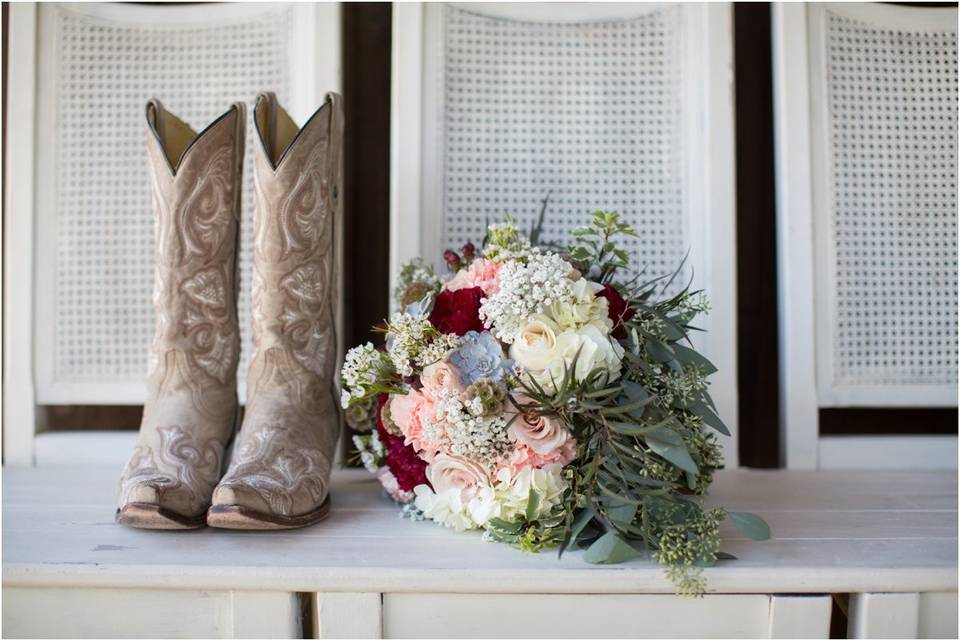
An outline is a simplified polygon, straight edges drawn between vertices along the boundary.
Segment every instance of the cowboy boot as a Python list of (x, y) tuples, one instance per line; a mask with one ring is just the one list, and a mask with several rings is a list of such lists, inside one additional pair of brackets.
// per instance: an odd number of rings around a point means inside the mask
[(154, 303), (157, 313), (156, 331), (150, 354), (146, 400), (138, 441), (121, 479), (117, 522), (137, 528), (178, 529), (203, 526), (213, 489), (220, 478), (224, 448), (233, 431), (237, 418), (236, 371), (240, 347), (236, 306), (238, 230), (245, 128), (245, 106), (238, 102), (198, 135), (187, 125), (165, 110), (158, 100), (149, 101), (146, 111), (148, 128), (147, 145), (151, 175), (156, 237)]
[(227, 473), (215, 490), (207, 519), (209, 526), (238, 529), (281, 529), (312, 525), (327, 515), (329, 508), (328, 486), (339, 429), (339, 416), (333, 382), (337, 353), (335, 330), (336, 299), (339, 287), (336, 235), (339, 231), (342, 122), (340, 96), (332, 94), (299, 131), (272, 94), (259, 95), (253, 115), (258, 141), (254, 154), (254, 246), (252, 294), (254, 349), (247, 378), (247, 398), (245, 414)]

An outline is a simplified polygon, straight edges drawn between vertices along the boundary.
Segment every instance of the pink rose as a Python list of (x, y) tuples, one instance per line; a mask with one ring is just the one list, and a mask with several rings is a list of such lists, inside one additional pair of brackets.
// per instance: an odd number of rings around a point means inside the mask
[(539, 469), (551, 464), (567, 465), (576, 458), (576, 440), (571, 436), (568, 441), (556, 450), (545, 456), (541, 455), (523, 443), (515, 443), (514, 448), (503, 467), (509, 468), (511, 476), (516, 476), (523, 468), (528, 467)]
[(418, 391), (412, 389), (406, 394), (397, 394), (391, 395), (390, 404), (390, 417), (404, 435), (404, 444), (413, 446), (421, 458), (428, 459), (438, 450), (440, 444), (424, 432), (424, 423), (434, 417), (435, 408), (431, 399)]
[(440, 494), (449, 489), (459, 489), (461, 499), (464, 503), (472, 499), (483, 488), (491, 486), (486, 472), (481, 466), (465, 458), (458, 456), (439, 453), (433, 459), (426, 469), (426, 475), (436, 494)]
[(461, 269), (451, 280), (447, 282), (444, 288), (450, 291), (456, 291), (462, 289), (477, 287), (481, 288), (486, 296), (491, 296), (499, 291), (498, 275), (501, 264), (483, 259), (475, 259), (467, 269)]
[(535, 415), (531, 413), (525, 413), (518, 416), (511, 424), (508, 431), (508, 435), (514, 442), (527, 446), (540, 456), (549, 456), (557, 452), (574, 438), (565, 427), (562, 421), (556, 416)]
[(424, 368), (420, 378), (423, 387), (422, 392), (431, 399), (436, 399), (441, 389), (455, 390), (458, 394), (464, 391), (464, 387), (460, 380), (458, 373), (448, 362), (442, 361), (430, 365)]

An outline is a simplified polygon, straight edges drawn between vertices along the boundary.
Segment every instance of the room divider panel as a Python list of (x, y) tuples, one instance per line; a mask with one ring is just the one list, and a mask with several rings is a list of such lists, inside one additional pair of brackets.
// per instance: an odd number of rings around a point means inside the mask
[(700, 322), (706, 332), (694, 337), (720, 370), (712, 378), (711, 394), (734, 437), (723, 443), (727, 466), (736, 467), (736, 368), (731, 4), (706, 5), (513, 3), (402, 3), (393, 6), (391, 273), (394, 282), (402, 264), (417, 255), (438, 263), (443, 250), (482, 240), (485, 225), (509, 213), (526, 229), (535, 223), (544, 199), (548, 198), (543, 239), (560, 241), (599, 208), (618, 211), (639, 231), (640, 238), (626, 241), (634, 263), (652, 277), (671, 273), (690, 254), (676, 288), (691, 280), (693, 289), (705, 288), (713, 303), (710, 314)]
[[(323, 102), (323, 92), (340, 87), (339, 9), (337, 4), (233, 3), (173, 7), (144, 4), (47, 4), (10, 7), (10, 84), (8, 120), (6, 222), (11, 239), (5, 259), (5, 285), (4, 450), (6, 462), (31, 463), (37, 422), (36, 404), (142, 404), (147, 351), (153, 332), (153, 229), (148, 172), (143, 149), (145, 102), (155, 96), (196, 128), (212, 121), (234, 101), (252, 102), (258, 91), (273, 90), (301, 121)], [(249, 317), (252, 214), (250, 159), (252, 132), (249, 128), (243, 204), (240, 313), (243, 348), (239, 371), (242, 398), (251, 337)]]

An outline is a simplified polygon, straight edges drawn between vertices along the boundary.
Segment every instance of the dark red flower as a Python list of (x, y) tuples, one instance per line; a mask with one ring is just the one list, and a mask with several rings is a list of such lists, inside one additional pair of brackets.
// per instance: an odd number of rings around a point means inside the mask
[(459, 270), (462, 266), (462, 262), (460, 256), (455, 252), (449, 249), (444, 252), (443, 257), (448, 266), (451, 271), (455, 272)]
[(628, 320), (635, 314), (635, 310), (629, 307), (616, 288), (609, 284), (605, 284), (603, 290), (597, 294), (607, 299), (608, 303), (608, 316), (612, 321), (614, 326), (612, 334), (615, 338), (620, 339), (626, 338), (626, 333), (623, 323)]
[(404, 438), (390, 434), (383, 425), (381, 412), (385, 403), (389, 397), (388, 394), (381, 394), (378, 399), (377, 429), (380, 440), (386, 451), (385, 459), (386, 465), (397, 480), (399, 488), (404, 491), (412, 491), (414, 487), (420, 484), (429, 484), (425, 474), (427, 463), (418, 457), (413, 447), (408, 445), (404, 445)]
[(463, 257), (469, 260), (473, 258), (476, 250), (475, 246), (471, 242), (467, 242), (461, 249), (461, 253), (463, 254)]
[(479, 317), (480, 300), (486, 296), (480, 286), (452, 291), (444, 290), (438, 294), (433, 310), (428, 319), (439, 332), (447, 334), (452, 333), (462, 336), (471, 330), (481, 332), (485, 329)]

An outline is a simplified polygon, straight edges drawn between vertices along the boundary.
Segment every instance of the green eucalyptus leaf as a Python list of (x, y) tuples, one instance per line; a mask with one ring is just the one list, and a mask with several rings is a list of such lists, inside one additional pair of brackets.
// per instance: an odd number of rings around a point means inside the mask
[(540, 497), (531, 485), (528, 496), (528, 501), (525, 513), (526, 521), (531, 522), (533, 521), (539, 507)]
[(584, 553), (584, 560), (592, 564), (615, 564), (640, 557), (644, 555), (629, 544), (617, 533), (610, 530), (594, 542)]
[(591, 507), (585, 507), (576, 516), (571, 526), (569, 534), (569, 540), (561, 548), (561, 553), (563, 549), (569, 549), (575, 546), (580, 535), (588, 524), (593, 520), (595, 513)]
[(659, 341), (650, 339), (646, 341), (645, 346), (647, 353), (655, 360), (659, 362), (664, 363), (674, 360), (675, 356), (671, 348)]
[(706, 375), (714, 373), (718, 370), (708, 359), (695, 350), (680, 344), (673, 344), (672, 347), (678, 360), (685, 364), (695, 365)]
[(771, 533), (769, 526), (763, 519), (754, 514), (746, 512), (727, 512), (730, 518), (741, 533), (752, 540), (769, 540)]
[(497, 518), (489, 520), (488, 529), (492, 532), (510, 534), (519, 534), (523, 527), (523, 522), (510, 522)]
[(627, 503), (612, 503), (607, 506), (605, 504), (607, 517), (616, 524), (624, 525), (628, 525), (633, 522), (639, 505)]
[(655, 453), (678, 467), (682, 470), (694, 474), (698, 474), (699, 470), (689, 453), (686, 447), (682, 444), (678, 445), (663, 441), (648, 435), (646, 438), (646, 444)]
[(686, 403), (685, 408), (691, 411), (702, 418), (706, 424), (710, 426), (720, 433), (729, 436), (731, 435), (729, 430), (720, 418), (705, 403), (698, 401), (691, 401)]

